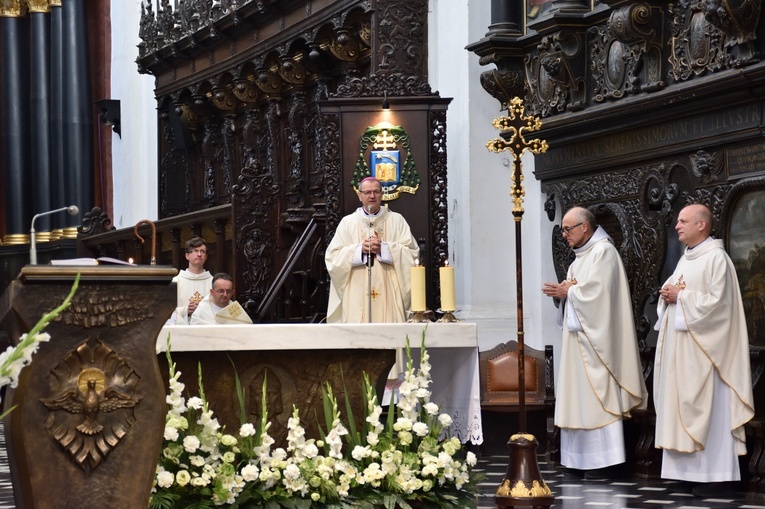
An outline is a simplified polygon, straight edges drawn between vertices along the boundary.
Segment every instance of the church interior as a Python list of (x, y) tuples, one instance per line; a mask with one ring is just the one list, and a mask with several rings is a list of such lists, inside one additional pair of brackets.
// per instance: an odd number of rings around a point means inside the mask
[[(524, 340), (536, 370), (529, 402), (528, 431), (537, 437), (539, 467), (555, 498), (553, 507), (765, 507), (765, 288), (765, 153), (763, 107), (765, 100), (765, 28), (760, 0), (23, 0), (0, 0), (0, 172), (4, 204), (0, 208), (0, 286), (9, 289), (25, 267), (67, 259), (108, 257), (145, 266), (185, 269), (184, 243), (197, 235), (207, 240), (207, 271), (232, 274), (236, 298), (257, 328), (278, 325), (325, 327), (330, 283), (324, 255), (342, 218), (360, 206), (356, 191), (373, 166), (381, 169), (385, 206), (405, 217), (418, 244), (424, 274), (427, 323), (444, 317), (442, 267), (454, 266), (455, 330), (470, 332), (484, 378), (484, 354)], [(693, 202), (707, 205), (714, 217), (713, 237), (721, 239), (736, 268), (746, 315), (756, 417), (745, 425), (747, 454), (740, 458), (742, 480), (733, 494), (695, 496), (686, 485), (661, 480), (661, 451), (654, 447), (656, 419), (652, 400), (624, 424), (628, 458), (617, 479), (581, 479), (559, 466), (558, 433), (552, 422), (562, 334), (556, 323), (559, 304), (541, 294), (543, 283), (563, 280), (574, 257), (561, 232), (561, 218), (573, 206), (587, 207), (614, 241), (627, 274), (643, 378), (652, 393), (659, 289), (683, 254), (674, 226), (680, 209)], [(475, 374), (481, 389), (482, 440), (472, 445), (486, 474), (478, 507), (496, 507), (492, 497), (505, 472), (507, 440), (519, 425), (517, 402), (497, 413), (484, 398), (484, 380)], [(500, 121), (517, 97), (531, 122), (521, 129), (524, 146), (506, 142), (510, 131)], [(12, 487), (0, 467), (0, 507), (14, 507)], [(0, 339), (8, 345), (16, 330), (4, 301)], [(377, 159), (381, 150), (398, 158), (387, 166)]]

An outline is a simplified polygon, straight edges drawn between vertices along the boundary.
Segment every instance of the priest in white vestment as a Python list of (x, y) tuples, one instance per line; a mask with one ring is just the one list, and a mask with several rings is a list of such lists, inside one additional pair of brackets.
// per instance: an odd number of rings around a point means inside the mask
[(243, 324), (253, 324), (246, 312), (239, 303), (233, 300), (233, 279), (228, 274), (222, 273), (217, 273), (213, 278), (213, 283), (208, 295), (201, 301), (192, 315), (190, 321), (190, 325)]
[[(331, 281), (327, 318), (327, 323), (405, 322), (410, 308), (410, 270), (419, 254), (419, 247), (404, 217), (382, 206), (382, 186), (378, 180), (369, 177), (360, 182), (358, 196), (362, 205), (353, 213), (342, 219), (326, 251), (325, 262)], [(371, 272), (371, 290), (369, 282)], [(371, 299), (371, 317), (369, 312)]]
[(188, 269), (181, 270), (178, 275), (173, 278), (173, 282), (177, 284), (177, 307), (167, 323), (177, 325), (186, 325), (200, 302), (205, 298), (212, 286), (213, 275), (204, 268), (208, 253), (205, 241), (199, 237), (194, 237), (185, 243), (185, 256), (188, 262)]
[(687, 246), (674, 272), (660, 290), (659, 315), (654, 381), (654, 399), (657, 416), (655, 445), (663, 450), (662, 477), (697, 482), (723, 482), (741, 480), (738, 456), (746, 454), (746, 441), (744, 426), (754, 415), (748, 336), (740, 290), (734, 265), (724, 249), (723, 242), (712, 238), (712, 214), (705, 205), (695, 204), (682, 208), (675, 228), (680, 241)]
[(625, 462), (626, 456), (622, 420), (631, 416), (632, 409), (646, 409), (648, 399), (639, 355), (628, 283), (621, 259), (613, 241), (601, 227), (597, 227), (594, 215), (585, 208), (577, 207), (566, 212), (562, 221), (562, 234), (577, 255), (563, 283), (544, 283), (543, 291), (546, 295), (562, 299), (560, 320), (563, 329), (562, 348), (556, 392), (555, 423), (561, 430), (561, 464), (569, 468), (584, 470), (600, 469)]

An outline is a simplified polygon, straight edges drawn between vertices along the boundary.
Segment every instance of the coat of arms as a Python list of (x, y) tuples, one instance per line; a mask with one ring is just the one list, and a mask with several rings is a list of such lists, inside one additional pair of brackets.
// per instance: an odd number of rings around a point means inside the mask
[(387, 122), (382, 122), (374, 126), (368, 127), (362, 135), (359, 144), (359, 152), (351, 185), (356, 191), (361, 180), (367, 177), (372, 176), (381, 182), (383, 190), (383, 202), (397, 199), (402, 192), (415, 194), (421, 181), (414, 162), (410, 148), (410, 137), (401, 126), (395, 126)]

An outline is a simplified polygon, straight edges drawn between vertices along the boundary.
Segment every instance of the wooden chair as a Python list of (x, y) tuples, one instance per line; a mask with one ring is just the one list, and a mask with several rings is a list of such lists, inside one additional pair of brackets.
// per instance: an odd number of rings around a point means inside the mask
[[(482, 414), (486, 415), (485, 423), (501, 423), (507, 419), (490, 419), (487, 413), (517, 413), (519, 409), (519, 387), (517, 341), (508, 341), (480, 354), (480, 381)], [(527, 432), (533, 432), (531, 426), (533, 414), (542, 414), (545, 428), (534, 433), (538, 439), (546, 439), (546, 454), (553, 460), (558, 450), (556, 432), (554, 425), (554, 407), (555, 403), (553, 351), (552, 345), (546, 345), (543, 351), (524, 346), (525, 394), (528, 427)], [(487, 425), (483, 425), (486, 436)], [(507, 433), (505, 440), (510, 437)], [(538, 415), (535, 422), (539, 422)]]

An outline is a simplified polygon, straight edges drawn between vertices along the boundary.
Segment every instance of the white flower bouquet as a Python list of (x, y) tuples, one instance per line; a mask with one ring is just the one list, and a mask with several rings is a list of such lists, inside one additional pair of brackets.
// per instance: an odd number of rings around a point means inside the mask
[[(348, 426), (344, 424), (331, 386), (325, 385), (323, 398), (326, 427), (321, 429), (319, 438), (307, 438), (296, 409), (289, 420), (286, 448), (273, 448), (274, 440), (268, 434), (269, 426), (265, 397), (267, 380), (263, 385), (263, 414), (256, 425), (243, 421), (236, 437), (221, 430), (204, 396), (200, 367), (200, 397), (184, 400), (184, 389), (167, 348), (170, 371), (170, 389), (164, 447), (158, 466), (150, 507), (154, 509), (204, 508), (222, 506), (233, 508), (298, 509), (403, 508), (475, 508), (477, 477), (471, 470), (477, 460), (473, 453), (464, 451), (460, 441), (445, 434), (452, 422), (448, 414), (439, 414), (439, 407), (430, 400), (430, 367), (423, 334), (420, 368), (415, 369), (410, 356), (399, 392), (399, 402), (389, 407), (385, 422), (381, 421), (383, 413), (373, 386), (366, 374), (363, 381), (365, 414), (360, 424), (355, 422), (347, 399)], [(245, 400), (237, 378), (240, 404)]]

